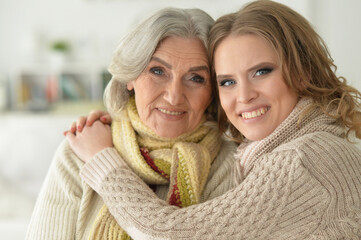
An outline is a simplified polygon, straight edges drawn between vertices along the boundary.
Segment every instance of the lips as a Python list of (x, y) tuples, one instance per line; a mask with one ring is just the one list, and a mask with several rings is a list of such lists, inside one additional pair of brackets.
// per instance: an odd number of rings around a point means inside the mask
[(260, 108), (259, 108), (255, 110), (247, 112), (243, 112), (241, 113), (241, 117), (244, 119), (249, 119), (258, 117), (265, 114), (270, 108), (268, 107), (262, 107)]
[(160, 108), (158, 108), (159, 111), (166, 114), (174, 116), (177, 116), (182, 114), (186, 112), (180, 111), (172, 111)]

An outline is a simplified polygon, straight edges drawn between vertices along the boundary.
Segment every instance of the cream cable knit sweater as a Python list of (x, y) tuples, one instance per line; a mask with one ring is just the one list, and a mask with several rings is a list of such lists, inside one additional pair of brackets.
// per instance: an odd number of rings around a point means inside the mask
[(344, 130), (331, 119), (317, 110), (303, 119), (298, 129), (297, 120), (300, 112), (310, 104), (310, 100), (302, 99), (287, 119), (268, 137), (260, 141), (241, 145), (237, 154), (240, 161), (238, 186), (221, 196), (200, 204), (181, 209), (174, 206), (170, 206), (164, 201), (159, 199), (127, 166), (117, 155), (113, 148), (109, 148), (96, 155), (82, 170), (83, 177), (102, 197), (122, 228), (126, 230), (133, 239), (334, 239), (361, 239), (361, 151), (342, 138)]
[[(28, 229), (26, 239), (60, 240), (77, 239), (89, 239), (89, 233), (97, 215), (100, 209), (104, 204), (102, 198), (85, 183), (80, 177), (79, 172), (83, 165), (71, 149), (66, 140), (64, 140), (58, 149), (46, 177), (36, 203)], [(223, 142), (222, 147), (217, 158), (213, 161), (205, 188), (202, 197), (202, 202), (220, 195), (235, 186), (231, 174), (235, 161), (233, 156), (236, 148), (236, 144), (229, 142)], [(156, 192), (158, 197), (165, 199), (168, 192), (168, 186), (158, 186)], [(115, 151), (113, 156), (115, 159), (120, 157)]]

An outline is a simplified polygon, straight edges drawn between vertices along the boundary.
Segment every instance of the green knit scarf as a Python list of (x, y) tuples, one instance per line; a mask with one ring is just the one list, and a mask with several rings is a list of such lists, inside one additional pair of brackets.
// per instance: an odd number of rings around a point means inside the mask
[[(217, 130), (204, 125), (205, 119), (191, 132), (182, 135), (174, 139), (163, 138), (158, 136), (149, 128), (142, 123), (137, 112), (134, 97), (129, 100), (125, 109), (122, 113), (123, 115), (120, 121), (113, 121), (112, 126), (113, 143), (120, 155), (127, 163), (132, 170), (147, 183), (153, 185), (161, 185), (168, 184), (169, 188), (167, 200), (171, 205), (175, 205), (181, 207), (185, 207), (200, 202), (201, 195), (208, 176), (209, 170), (212, 162), (217, 155), (219, 151), (221, 143), (219, 134)], [(90, 239), (131, 239), (126, 233), (117, 223), (105, 205), (104, 205), (98, 214), (91, 232)]]

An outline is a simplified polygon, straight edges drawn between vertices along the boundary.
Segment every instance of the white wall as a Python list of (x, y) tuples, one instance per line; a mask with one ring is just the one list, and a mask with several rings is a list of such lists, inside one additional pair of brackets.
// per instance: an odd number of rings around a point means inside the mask
[[(189, 8), (198, 7), (204, 9), (215, 18), (226, 13), (239, 9), (246, 1), (242, 0), (175, 0), (171, 1), (163, 0), (1, 0), (0, 5), (0, 76), (7, 74), (12, 70), (20, 67), (23, 63), (27, 62), (43, 60), (49, 40), (56, 38), (66, 38), (72, 40), (77, 49), (87, 61), (100, 61), (107, 65), (118, 40), (132, 26), (156, 10), (166, 6)], [(297, 1), (282, 1), (294, 7), (301, 12), (308, 15), (307, 10), (307, 1), (299, 0)]]
[[(84, 61), (97, 61), (107, 65), (118, 40), (129, 28), (154, 11), (164, 6), (187, 7), (198, 7), (204, 9), (216, 18), (225, 13), (236, 10), (248, 1), (242, 0), (174, 0), (170, 1), (166, 0), (0, 0), (0, 81), (9, 75), (11, 71), (16, 70), (24, 63), (45, 60), (45, 51), (50, 40), (57, 38), (66, 38), (72, 40), (78, 55)], [(361, 90), (361, 80), (358, 73), (358, 67), (361, 62), (361, 33), (358, 29), (361, 22), (358, 16), (361, 9), (361, 1), (357, 0), (279, 0), (292, 7), (307, 17), (324, 37), (339, 68), (339, 73), (347, 77), (357, 88)]]
[(355, 87), (359, 90), (361, 90), (361, 77), (359, 71), (361, 63), (361, 21), (360, 17), (361, 7), (361, 0), (346, 0), (342, 1), (336, 0), (316, 0), (314, 1), (310, 1), (310, 20), (314, 25), (327, 44), (334, 60), (338, 68), (337, 73), (343, 76)]

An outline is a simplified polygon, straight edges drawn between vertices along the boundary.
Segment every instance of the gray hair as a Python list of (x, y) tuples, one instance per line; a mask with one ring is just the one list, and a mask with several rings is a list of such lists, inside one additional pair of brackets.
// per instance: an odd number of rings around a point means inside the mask
[(214, 21), (207, 13), (199, 9), (190, 9), (164, 8), (153, 15), (138, 25), (135, 29), (125, 36), (118, 46), (108, 69), (112, 75), (112, 79), (107, 86), (104, 93), (104, 103), (109, 113), (115, 118), (128, 101), (129, 98), (133, 93), (127, 90), (127, 83), (137, 78), (144, 70), (150, 61), (152, 56), (160, 42), (167, 37), (174, 36), (186, 38), (199, 38), (203, 43), (206, 49), (208, 49), (208, 33)]

